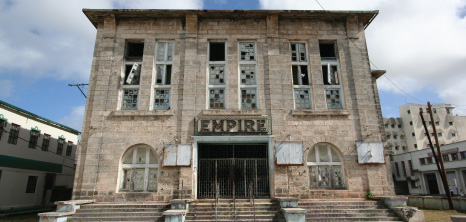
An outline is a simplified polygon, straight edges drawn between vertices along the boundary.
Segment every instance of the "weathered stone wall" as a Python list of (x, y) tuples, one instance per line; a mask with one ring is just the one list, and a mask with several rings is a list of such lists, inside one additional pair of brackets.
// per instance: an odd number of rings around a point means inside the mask
[[(163, 145), (172, 143), (191, 144), (194, 131), (194, 118), (199, 115), (267, 115), (271, 117), (274, 142), (290, 141), (286, 135), (292, 135), (292, 141), (303, 141), (305, 161), (309, 151), (318, 143), (333, 144), (343, 156), (346, 190), (309, 190), (308, 166), (275, 166), (272, 196), (298, 196), (302, 198), (320, 198), (363, 197), (369, 189), (374, 195), (392, 195), (393, 191), (389, 164), (358, 165), (355, 141), (381, 142), (383, 133), (380, 107), (375, 80), (371, 75), (364, 34), (363, 23), (355, 16), (349, 16), (346, 21), (321, 20), (314, 18), (282, 18), (278, 15), (266, 15), (259, 17), (214, 18), (200, 17), (188, 11), (184, 18), (117, 18), (109, 13), (97, 25), (97, 34), (82, 136), (76, 175), (74, 194), (74, 199), (95, 198), (101, 201), (163, 200), (178, 198), (182, 184), (185, 197), (190, 198), (193, 193), (193, 175), (191, 167), (161, 167)], [(160, 167), (157, 193), (127, 193), (118, 191), (120, 161), (125, 151), (137, 144), (144, 144), (150, 147), (158, 154)], [(171, 89), (171, 104), (169, 110), (150, 110), (150, 105), (154, 68), (156, 40), (175, 40), (175, 50)], [(119, 110), (125, 44), (126, 40), (143, 40), (145, 44), (142, 67), (138, 111)], [(292, 78), (290, 56), (290, 40), (307, 42), (310, 64), (312, 88), (312, 111), (294, 111)], [(207, 110), (208, 58), (208, 42), (213, 40), (225, 41), (227, 49), (226, 110)], [(238, 64), (238, 41), (256, 41), (257, 52), (258, 110), (240, 110)], [(337, 43), (344, 109), (335, 111), (327, 111), (319, 51), (319, 40), (331, 40)]]

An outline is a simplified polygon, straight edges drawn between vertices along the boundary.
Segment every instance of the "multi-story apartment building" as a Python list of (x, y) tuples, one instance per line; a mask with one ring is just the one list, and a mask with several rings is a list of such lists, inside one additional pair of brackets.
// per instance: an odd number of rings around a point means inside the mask
[(432, 105), (433, 119), (435, 120), (432, 122), (427, 109), (427, 105), (413, 104), (405, 104), (399, 108), (400, 118), (385, 118), (383, 119), (387, 139), (385, 146), (395, 154), (420, 150), (430, 148), (430, 145), (420, 115), (421, 110), (430, 135), (435, 148), (435, 143), (433, 129), (433, 124), (435, 125), (437, 132), (439, 143), (441, 146), (459, 141), (466, 140), (466, 126), (464, 120), (466, 117), (462, 116), (455, 116), (452, 112), (454, 107), (449, 104), (440, 104)]
[(75, 156), (78, 140), (79, 131), (42, 117), (0, 100), (0, 213), (6, 213), (12, 210), (17, 210), (21, 209), (25, 210), (34, 208), (38, 206), (47, 206), (55, 200), (63, 200), (70, 197), (73, 183), (75, 168)]
[[(424, 149), (422, 150), (414, 151), (393, 155), (393, 161), (391, 162), (395, 180), (397, 181), (395, 185), (398, 194), (445, 194), (445, 190), (439, 173), (436, 164), (436, 162), (431, 149)], [(449, 186), (454, 195), (458, 195), (462, 191), (466, 191), (466, 141), (461, 141), (459, 142), (454, 142), (441, 147), (442, 157), (443, 158)]]
[(124, 201), (165, 200), (182, 197), (193, 199), (214, 197), (217, 189), (221, 198), (248, 197), (251, 186), (257, 197), (341, 198), (346, 197), (364, 197), (368, 190), (375, 195), (394, 195), (388, 153), (383, 149), (384, 133), (376, 81), (384, 72), (370, 70), (364, 31), (377, 14), (377, 11), (292, 11), (161, 10), (98, 10), (84, 9), (84, 13), (97, 29), (96, 41), (89, 87), (73, 195), (75, 199), (93, 198), (99, 201)]

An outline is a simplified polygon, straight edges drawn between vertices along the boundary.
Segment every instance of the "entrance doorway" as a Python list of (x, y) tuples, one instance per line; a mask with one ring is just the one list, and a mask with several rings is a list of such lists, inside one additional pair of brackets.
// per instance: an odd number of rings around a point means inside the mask
[(429, 194), (439, 194), (439, 190), (437, 182), (436, 175), (433, 173), (428, 173), (430, 174), (425, 174), (425, 176), (429, 192)]
[(216, 189), (220, 198), (249, 198), (253, 192), (254, 198), (270, 198), (267, 155), (267, 144), (199, 144), (198, 155), (198, 198), (215, 198)]

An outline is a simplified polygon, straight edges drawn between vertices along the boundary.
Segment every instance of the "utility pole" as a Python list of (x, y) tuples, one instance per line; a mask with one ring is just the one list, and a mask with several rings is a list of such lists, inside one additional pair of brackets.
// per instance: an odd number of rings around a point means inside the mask
[[(441, 168), (440, 173), (442, 180), (444, 188), (448, 201), (450, 209), (451, 210), (453, 210), (453, 205), (451, 197), (451, 194), (449, 190), (448, 179), (447, 181), (446, 173), (444, 165), (443, 156), (441, 152), (440, 145), (438, 139), (438, 135), (436, 130), (435, 123), (433, 117), (431, 106), (430, 102), (428, 102), (428, 109), (430, 116), (431, 121), (435, 140), (437, 148), (437, 159), (439, 163)], [(425, 133), (430, 133), (428, 132), (427, 132)], [(435, 156), (435, 151), (434, 154)]]

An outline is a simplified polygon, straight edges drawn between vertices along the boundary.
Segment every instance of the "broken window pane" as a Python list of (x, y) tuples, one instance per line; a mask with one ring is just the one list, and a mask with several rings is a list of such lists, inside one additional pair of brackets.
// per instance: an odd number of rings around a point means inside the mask
[(309, 85), (309, 78), (307, 66), (304, 65), (302, 66), (293, 65), (292, 67), (293, 79), (293, 84), (296, 85)]
[(239, 42), (240, 56), (240, 60), (243, 61), (254, 61), (256, 60), (255, 51), (255, 43), (249, 43), (241, 42), (240, 44)]
[(332, 165), (332, 175), (333, 175), (331, 179), (332, 181), (332, 186), (336, 188), (343, 187), (344, 183), (342, 170), (342, 166), (338, 165), (334, 165), (333, 167)]
[(216, 109), (223, 109), (224, 107), (224, 100), (225, 102), (224, 93), (224, 89), (210, 89), (209, 98), (210, 109), (211, 108)]
[(294, 62), (306, 62), (307, 60), (306, 50), (305, 43), (291, 43), (291, 60)]
[(125, 89), (124, 91), (123, 98), (122, 109), (129, 109), (129, 110), (133, 109), (133, 110), (137, 109), (138, 95), (138, 91), (140, 90), (134, 89)]
[(309, 109), (311, 108), (310, 91), (309, 89), (296, 89), (294, 90), (295, 96), (295, 103), (296, 109)]
[(138, 59), (142, 60), (144, 47), (144, 43), (131, 42), (127, 42), (126, 44), (125, 57), (126, 60), (131, 59)]
[(326, 98), (327, 108), (332, 109), (341, 109), (342, 107), (340, 97), (340, 90), (338, 89), (327, 89), (325, 90), (326, 94)]
[(225, 78), (225, 65), (210, 65), (209, 72), (209, 77), (210, 75), (209, 82), (209, 83), (213, 85), (220, 84), (225, 84), (224, 80)]
[(323, 77), (324, 81), (324, 85), (339, 85), (339, 76), (338, 69), (336, 65), (332, 65), (328, 64), (322, 66)]
[(225, 43), (223, 42), (210, 42), (209, 45), (209, 61), (225, 61)]
[(139, 85), (139, 80), (141, 68), (141, 65), (137, 63), (132, 63), (134, 64), (129, 64), (125, 65), (125, 74), (124, 85)]
[(154, 109), (164, 109), (166, 110), (170, 108), (170, 90), (168, 89), (157, 89), (155, 90), (154, 101)]
[(321, 59), (322, 58), (332, 59), (336, 58), (335, 48), (335, 44), (333, 43), (320, 43), (319, 45)]
[(172, 66), (170, 65), (156, 65), (156, 85), (170, 85), (171, 83), (171, 78)]
[(318, 182), (319, 176), (317, 172), (317, 168), (319, 167), (316, 166), (311, 166), (310, 168), (309, 166), (310, 180), (310, 187), (313, 188), (318, 188)]
[(240, 65), (241, 84), (248, 84), (252, 85), (256, 84), (255, 78), (256, 80), (255, 69), (255, 65)]
[(241, 92), (242, 109), (256, 109), (256, 89), (242, 89)]
[(330, 166), (322, 165), (320, 166), (318, 166), (318, 176), (319, 174), (318, 181), (319, 187), (325, 188), (329, 188), (331, 187), (330, 178), (331, 177)]
[(122, 175), (123, 180), (121, 189), (124, 190), (130, 190), (131, 184), (131, 177), (132, 173), (131, 172), (133, 171), (126, 169), (124, 169), (123, 172), (123, 177)]

